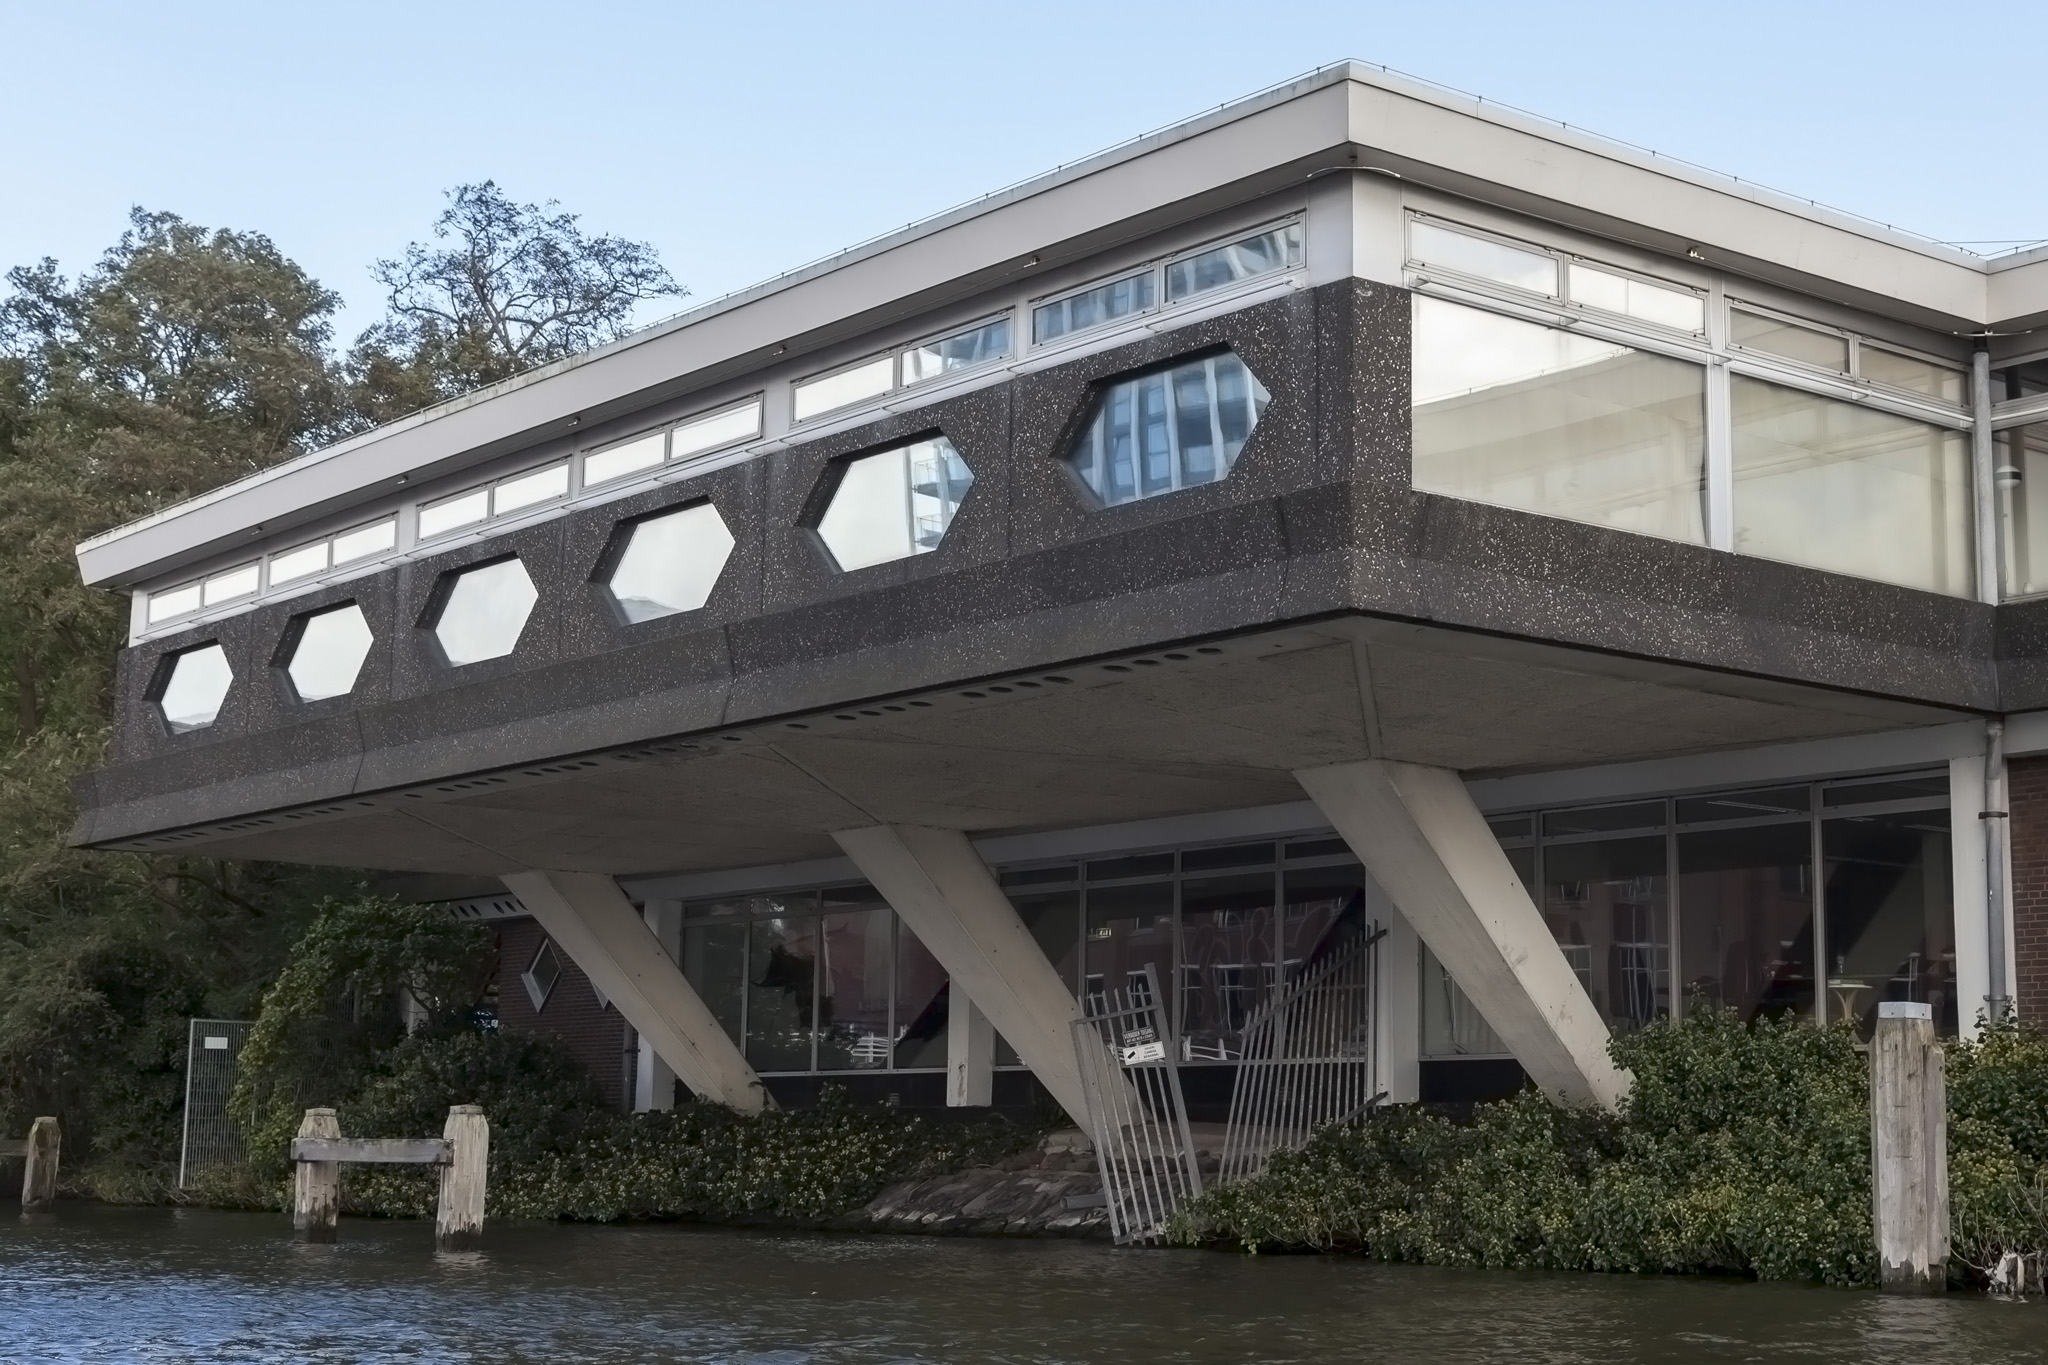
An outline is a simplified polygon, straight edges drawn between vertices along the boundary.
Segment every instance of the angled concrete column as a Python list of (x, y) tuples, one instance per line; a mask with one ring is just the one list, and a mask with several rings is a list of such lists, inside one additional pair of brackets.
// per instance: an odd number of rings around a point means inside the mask
[(1075, 998), (1046, 958), (986, 865), (962, 832), (911, 826), (880, 826), (836, 833), (841, 848), (948, 973), (956, 1003), (963, 996), (981, 1011), (1066, 1112), (1085, 1128), (1088, 1120), (1070, 1024), (1080, 1013)]
[[(660, 1057), (646, 1034), (638, 1034), (633, 1106), (636, 1112), (672, 1109), (674, 1102), (676, 1074)], [(643, 919), (672, 962), (681, 963), (681, 903), (672, 901), (651, 901), (643, 909)]]
[(1624, 1095), (1631, 1078), (1607, 1056), (1608, 1031), (1457, 774), (1447, 769), (1372, 760), (1296, 772), (1300, 783), (1539, 1087), (1564, 1103), (1594, 1102), (1612, 1109)]
[(986, 1107), (992, 1103), (995, 1031), (988, 1018), (970, 999), (964, 989), (949, 989), (947, 1025), (947, 1083), (946, 1102), (949, 1107)]
[(602, 874), (532, 871), (506, 875), (505, 884), (661, 1059), (694, 1093), (747, 1113), (758, 1112), (769, 1105), (766, 1087), (612, 878)]

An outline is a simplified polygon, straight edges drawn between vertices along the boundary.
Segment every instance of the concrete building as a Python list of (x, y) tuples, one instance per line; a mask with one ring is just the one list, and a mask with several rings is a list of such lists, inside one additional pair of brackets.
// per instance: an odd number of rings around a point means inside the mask
[(85, 581), (133, 592), (114, 760), (82, 787), (82, 845), (386, 868), (502, 924), (506, 1018), (579, 1036), (624, 1103), (665, 1106), (682, 1086), (740, 1106), (800, 1102), (828, 1074), (908, 1104), (1079, 1103), (1069, 1026), (1082, 998), (1153, 966), (1170, 988), (1196, 1111), (1226, 1104), (1246, 1016), (1347, 924), (1384, 926), (1377, 1047), (1391, 1099), (1481, 1097), (1533, 1080), (1564, 1099), (1611, 1102), (1627, 1087), (1605, 1044), (1690, 1000), (1865, 1025), (1882, 999), (1928, 1000), (1951, 1034), (2003, 1009), (2048, 1010), (2048, 329), (2048, 250), (1986, 258), (1375, 69), (1343, 64), (1050, 173), (569, 360), (276, 467), (80, 545)]

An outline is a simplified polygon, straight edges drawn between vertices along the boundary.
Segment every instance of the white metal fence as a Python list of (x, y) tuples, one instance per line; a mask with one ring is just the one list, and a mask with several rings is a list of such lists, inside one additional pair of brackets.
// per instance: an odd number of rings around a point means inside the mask
[(179, 1185), (184, 1187), (206, 1170), (239, 1164), (244, 1158), (244, 1128), (229, 1108), (238, 1073), (238, 1057), (253, 1024), (247, 1021), (192, 1019), (190, 1025)]

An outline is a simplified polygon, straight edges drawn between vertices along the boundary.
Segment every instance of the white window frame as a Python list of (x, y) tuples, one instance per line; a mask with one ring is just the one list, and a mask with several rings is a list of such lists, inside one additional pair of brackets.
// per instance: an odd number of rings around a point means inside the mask
[[(896, 393), (924, 388), (984, 372), (1013, 362), (1019, 353), (1017, 309), (1007, 307), (983, 315), (972, 321), (924, 333), (914, 340), (865, 355), (861, 358), (795, 379), (790, 384), (791, 422), (796, 427), (838, 418), (871, 405), (886, 403)], [(973, 364), (913, 380), (904, 379), (905, 355), (929, 345), (981, 330), (1000, 322), (1008, 322), (1010, 330), (1009, 341), (1003, 351)], [(889, 384), (879, 392), (797, 417), (797, 396), (804, 387), (873, 365), (886, 358), (889, 368)]]

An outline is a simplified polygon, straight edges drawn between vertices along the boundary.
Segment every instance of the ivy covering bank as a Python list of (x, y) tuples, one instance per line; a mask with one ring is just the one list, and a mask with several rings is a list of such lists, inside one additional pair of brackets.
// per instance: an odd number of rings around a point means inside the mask
[[(1873, 1284), (1867, 1064), (1849, 1031), (1767, 1021), (1747, 1025), (1731, 1013), (1705, 1010), (1613, 1040), (1613, 1056), (1636, 1080), (1619, 1114), (1555, 1107), (1533, 1092), (1476, 1108), (1468, 1123), (1410, 1105), (1382, 1111), (1364, 1123), (1325, 1131), (1301, 1151), (1276, 1157), (1263, 1176), (1204, 1192), (1176, 1220), (1176, 1241), (1247, 1249), (1343, 1251), (1438, 1265), (1643, 1272), (1724, 1273), (1855, 1286)], [(2048, 1251), (2048, 1036), (2005, 1027), (1947, 1050), (1953, 1272), (1964, 1277), (2005, 1250)]]

